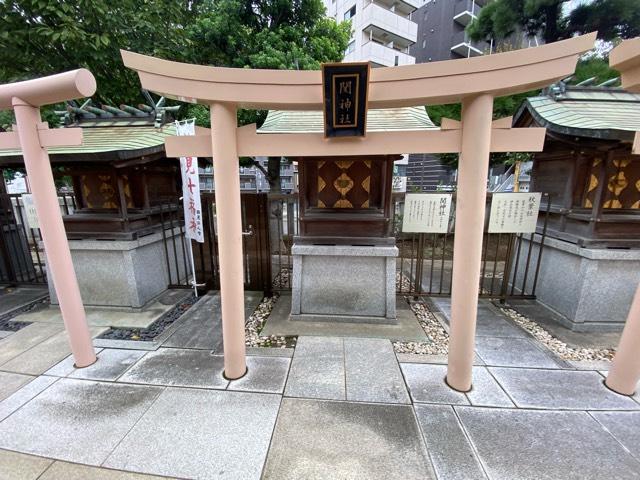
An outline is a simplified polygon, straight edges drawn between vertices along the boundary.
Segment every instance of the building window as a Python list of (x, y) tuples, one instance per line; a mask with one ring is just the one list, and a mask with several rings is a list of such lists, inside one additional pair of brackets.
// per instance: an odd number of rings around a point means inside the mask
[(349, 9), (344, 15), (344, 20), (348, 20), (355, 16), (356, 12), (356, 5), (355, 5)]
[(426, 48), (426, 39), (423, 39), (422, 44), (422, 48)]
[(394, 66), (398, 66), (399, 64), (399, 56), (397, 55), (396, 54), (395, 59)]
[(348, 45), (345, 52), (345, 55), (347, 55), (355, 51), (355, 40), (352, 40)]

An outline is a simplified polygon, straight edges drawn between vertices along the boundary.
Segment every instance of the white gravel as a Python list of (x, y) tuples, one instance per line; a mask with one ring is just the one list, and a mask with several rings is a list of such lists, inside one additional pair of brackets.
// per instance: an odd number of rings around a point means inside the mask
[(418, 302), (411, 302), (410, 305), (419, 322), (430, 342), (393, 342), (394, 350), (397, 353), (407, 353), (423, 355), (440, 355), (448, 353), (449, 337), (446, 331), (437, 319), (424, 303)]
[(245, 326), (245, 343), (247, 347), (261, 347), (284, 348), (295, 346), (295, 339), (291, 337), (275, 336), (260, 336), (260, 333), (275, 304), (279, 297), (277, 293), (270, 297), (265, 297), (250, 317)]

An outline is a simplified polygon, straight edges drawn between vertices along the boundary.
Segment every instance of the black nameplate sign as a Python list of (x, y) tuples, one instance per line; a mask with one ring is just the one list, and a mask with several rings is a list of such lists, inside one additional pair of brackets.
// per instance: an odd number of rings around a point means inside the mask
[(366, 136), (366, 123), (368, 88), (370, 65), (366, 63), (334, 63), (322, 65), (324, 100), (324, 128), (326, 137)]

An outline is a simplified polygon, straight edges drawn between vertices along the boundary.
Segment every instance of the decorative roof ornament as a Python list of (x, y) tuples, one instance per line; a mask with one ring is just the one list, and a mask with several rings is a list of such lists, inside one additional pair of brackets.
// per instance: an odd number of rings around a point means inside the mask
[(147, 126), (152, 125), (156, 128), (161, 128), (168, 123), (172, 123), (175, 119), (175, 114), (181, 106), (166, 106), (166, 100), (163, 96), (156, 102), (147, 90), (141, 90), (146, 102), (133, 106), (122, 104), (118, 107), (102, 104), (95, 105), (91, 98), (81, 103), (74, 100), (66, 102), (67, 109), (54, 112), (61, 117), (61, 123), (66, 126), (96, 127), (115, 126)]

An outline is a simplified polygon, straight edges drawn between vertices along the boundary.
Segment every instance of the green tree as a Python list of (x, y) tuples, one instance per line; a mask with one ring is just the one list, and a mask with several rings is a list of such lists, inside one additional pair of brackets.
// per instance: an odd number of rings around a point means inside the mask
[(540, 34), (546, 43), (597, 30), (599, 39), (609, 40), (634, 37), (640, 34), (640, 0), (595, 0), (588, 4), (581, 5), (568, 12), (563, 8), (569, 0), (493, 0), (482, 9), (477, 19), (467, 27), (470, 38), (475, 41), (492, 39), (498, 42), (519, 31), (532, 35)]
[(135, 73), (123, 67), (119, 52), (121, 48), (170, 59), (181, 59), (188, 40), (184, 31), (193, 21), (198, 1), (188, 0), (5, 0), (0, 3), (0, 19), (2, 23), (0, 34), (0, 80), (4, 83), (52, 74), (81, 67), (89, 68), (96, 77), (98, 88), (94, 99), (112, 104), (137, 103), (140, 99), (140, 88)]

